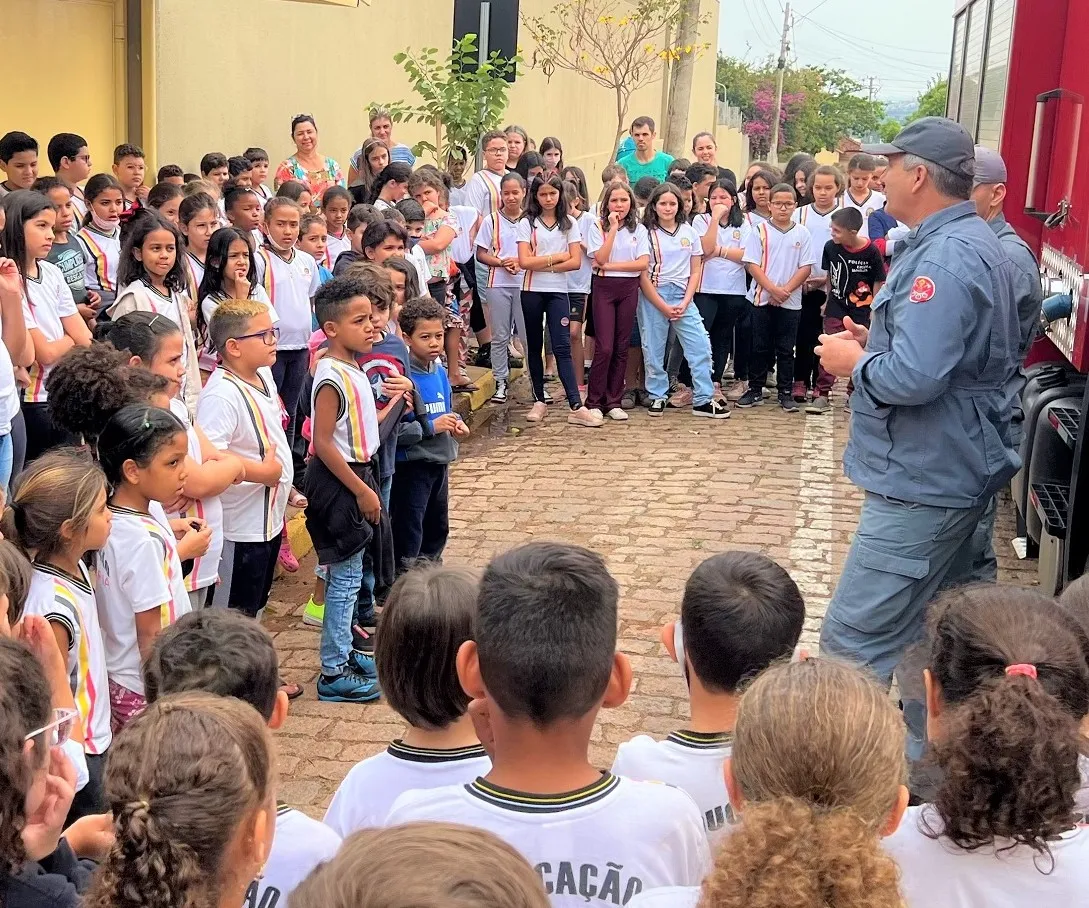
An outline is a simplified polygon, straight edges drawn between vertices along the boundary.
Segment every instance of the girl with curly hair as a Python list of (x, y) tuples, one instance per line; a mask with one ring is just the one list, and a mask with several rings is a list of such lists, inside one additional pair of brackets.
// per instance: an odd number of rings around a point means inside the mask
[(260, 876), (270, 850), (276, 819), (275, 780), (269, 733), (254, 707), (235, 699), (203, 693), (185, 693), (159, 699), (131, 722), (113, 746), (105, 778), (106, 795), (114, 818), (115, 840), (84, 903), (87, 908), (205, 908), (242, 905), (252, 882)]
[(880, 839), (895, 830), (907, 805), (904, 723), (889, 695), (854, 667), (821, 658), (775, 665), (757, 677), (740, 701), (732, 754), (725, 764), (727, 790), (739, 822), (723, 840), (701, 889), (653, 889), (629, 901), (630, 908), (857, 908), (902, 908), (895, 863), (881, 848)]
[(1080, 784), (1079, 759), (1088, 749), (1078, 724), (1089, 712), (1089, 644), (1084, 627), (1070, 610), (1035, 591), (988, 585), (950, 593), (936, 604), (929, 617), (930, 667), (925, 671), (928, 735), (942, 778), (932, 803), (910, 809), (898, 833), (888, 840), (888, 849), (900, 865), (907, 905), (931, 908), (970, 906), (1060, 906), (1082, 904), (1089, 889), (1089, 828), (1082, 824), (1076, 804)]

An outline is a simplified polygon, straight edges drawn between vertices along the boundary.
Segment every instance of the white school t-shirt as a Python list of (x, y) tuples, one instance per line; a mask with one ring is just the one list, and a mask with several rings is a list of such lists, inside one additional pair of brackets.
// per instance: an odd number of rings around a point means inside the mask
[(318, 865), (333, 858), (341, 846), (341, 837), (322, 823), (284, 804), (278, 804), (274, 837), (262, 878), (251, 883), (242, 905), (257, 908), (288, 908), (291, 892), (301, 884)]
[(469, 261), (474, 252), (473, 231), (477, 221), (480, 216), (475, 207), (463, 205), (451, 205), (450, 212), (457, 222), (457, 233), (449, 248), (453, 259), (455, 263), (462, 264)]
[(869, 239), (868, 224), (870, 215), (884, 207), (887, 199), (884, 194), (870, 189), (866, 196), (860, 201), (856, 201), (851, 195), (849, 189), (844, 191), (839, 200), (841, 206), (845, 208), (849, 207), (857, 209), (862, 213), (863, 223), (858, 236)]
[[(195, 558), (192, 570), (185, 578), (185, 589), (191, 592), (216, 584), (219, 580), (219, 568), (223, 545), (223, 513), (220, 496), (209, 496), (192, 502), (186, 510), (169, 516), (187, 519), (199, 518), (207, 522), (212, 531), (209, 547), (205, 554)], [(187, 408), (179, 399), (170, 400), (170, 410), (186, 427), (188, 446), (188, 456), (198, 465), (203, 463), (199, 437), (189, 418)]]
[(324, 823), (341, 836), (346, 837), (361, 829), (384, 826), (391, 807), (402, 793), (467, 784), (491, 770), (491, 761), (481, 745), (452, 749), (414, 748), (396, 739), (382, 752), (357, 763), (347, 774), (335, 793), (324, 818)]
[(734, 820), (726, 788), (723, 767), (732, 750), (732, 733), (708, 734), (682, 730), (669, 735), (664, 741), (658, 741), (647, 735), (640, 735), (619, 746), (612, 770), (615, 774), (637, 780), (667, 783), (685, 791), (692, 797), (700, 811), (712, 846), (721, 840)]
[(577, 271), (567, 272), (568, 292), (573, 293), (589, 294), (591, 287), (593, 264), (588, 252), (589, 235), (594, 218), (590, 212), (583, 212), (575, 220), (579, 233), (582, 250), (582, 257), (580, 267)]
[(152, 502), (147, 514), (111, 505), (112, 525), (106, 545), (95, 556), (95, 591), (101, 625), (109, 679), (135, 693), (144, 695), (144, 688), (134, 615), (155, 609), (159, 612), (161, 628), (166, 628), (191, 609), (173, 532), (159, 502)]
[[(533, 256), (546, 256), (567, 253), (572, 245), (580, 244), (582, 240), (577, 226), (573, 220), (568, 230), (562, 230), (558, 221), (550, 228), (537, 219), (531, 220), (524, 216), (519, 222), (517, 230), (517, 242), (530, 244), (529, 254)], [(523, 291), (567, 293), (567, 272), (530, 271), (524, 271), (522, 287)]]
[(488, 170), (482, 170), (474, 173), (466, 185), (464, 192), (465, 203), (473, 207), (484, 217), (501, 207), (501, 182), (505, 174), (496, 174)]
[(223, 510), (223, 535), (225, 540), (236, 542), (267, 542), (281, 532), (293, 475), (292, 459), (283, 427), (284, 411), (270, 370), (266, 366), (257, 371), (263, 389), (252, 386), (220, 366), (211, 374), (199, 398), (196, 421), (214, 446), (250, 460), (261, 461), (270, 444), (274, 444), (276, 457), (281, 465), (281, 480), (275, 488), (248, 481), (232, 485), (220, 497)]
[(6, 346), (0, 341), (0, 437), (10, 433), (13, 420), (20, 411), (20, 390), (16, 384), (13, 364)]
[(339, 398), (337, 417), (333, 432), (333, 445), (348, 463), (368, 463), (379, 448), (379, 430), (373, 390), (367, 376), (357, 364), (345, 362), (326, 354), (316, 365), (311, 400), (312, 413), (316, 411), (316, 403), (319, 392), (325, 385), (334, 388)]
[(105, 651), (92, 582), (83, 563), (79, 562), (80, 577), (74, 577), (48, 564), (35, 564), (24, 610), (26, 614), (38, 615), (62, 625), (68, 633), (69, 647), (66, 655), (69, 680), (84, 732), (84, 750), (90, 754), (103, 754), (112, 742), (111, 714)]
[(1008, 849), (1010, 840), (997, 840), (995, 846), (966, 851), (944, 838), (934, 839), (925, 834), (921, 821), (925, 820), (936, 829), (941, 829), (941, 822), (928, 805), (908, 808), (896, 833), (882, 840), (885, 850), (897, 861), (901, 871), (900, 887), (907, 908), (1062, 908), (1085, 904), (1089, 890), (1089, 827), (1079, 825), (1048, 845), (1054, 860), (1023, 845)]
[[(619, 262), (634, 261), (644, 256), (650, 257), (651, 251), (649, 235), (644, 224), (638, 223), (633, 231), (623, 227), (618, 229), (609, 258), (609, 262)], [(587, 251), (590, 257), (604, 246), (606, 237), (597, 218), (593, 218), (589, 227), (587, 241)], [(605, 277), (638, 277), (640, 272), (613, 271), (596, 269), (598, 274)]]
[(640, 891), (662, 886), (698, 886), (711, 866), (709, 847), (697, 806), (685, 792), (667, 785), (629, 780), (605, 772), (597, 782), (577, 791), (555, 796), (531, 796), (500, 789), (479, 778), (471, 784), (403, 794), (394, 804), (385, 825), (431, 820), (459, 823), (489, 830), (521, 852), (538, 871), (553, 906), (586, 906), (588, 899), (623, 905)]
[[(37, 280), (28, 278), (26, 282), (26, 292), (23, 299), (23, 313), (27, 328), (39, 330), (48, 342), (58, 341), (65, 333), (62, 318), (79, 314), (70, 289), (60, 269), (48, 262), (39, 259), (38, 264), (39, 273)], [(44, 365), (35, 360), (29, 368), (30, 383), (23, 391), (23, 401), (27, 403), (41, 403), (47, 400), (45, 381), (54, 366)]]
[(702, 256), (702, 248), (699, 237), (691, 225), (686, 223), (679, 223), (672, 233), (660, 227), (649, 232), (651, 256), (648, 274), (655, 287), (670, 283), (686, 289), (691, 273), (693, 259)]
[(427, 262), (427, 257), (422, 248), (417, 244), (406, 251), (406, 260), (415, 267), (421, 294), (424, 296), (428, 296), (428, 284), (431, 279), (430, 267)]
[[(801, 267), (813, 264), (814, 258), (809, 230), (798, 224), (792, 224), (788, 230), (781, 230), (768, 220), (758, 225), (746, 238), (744, 262), (759, 265), (770, 281), (780, 286), (785, 285)], [(764, 306), (770, 304), (770, 297), (754, 278), (750, 290), (753, 305)], [(798, 286), (781, 308), (791, 310), (801, 310), (802, 287)]]
[(697, 908), (701, 889), (698, 885), (690, 887), (664, 887), (646, 891), (634, 897), (628, 904), (628, 908)]
[(199, 260), (192, 252), (186, 250), (185, 256), (185, 260), (187, 271), (191, 285), (191, 289), (194, 294), (198, 292), (203, 279), (206, 268), (204, 263)]
[(351, 235), (345, 226), (340, 237), (330, 232), (327, 235), (326, 260), (326, 267), (331, 271), (335, 265), (337, 258), (343, 253), (351, 249)]
[(75, 235), (83, 252), (85, 264), (85, 288), (101, 293), (109, 301), (117, 291), (117, 273), (120, 260), (121, 244), (119, 226), (110, 234), (104, 234), (91, 224), (80, 229)]
[[(795, 223), (799, 223), (809, 231), (811, 239), (811, 249), (823, 252), (825, 246), (831, 239), (831, 215), (843, 208), (837, 198), (836, 204), (828, 211), (823, 214), (816, 209), (814, 203), (796, 209), (792, 217)], [(822, 255), (814, 252), (814, 262), (810, 276), (811, 280), (822, 280), (827, 277), (827, 272), (822, 269)]]
[[(510, 258), (517, 259), (517, 234), (521, 217), (511, 220), (499, 209), (483, 217), (476, 239), (476, 246), (501, 259)], [(524, 276), (522, 272), (511, 274), (505, 269), (488, 266), (488, 287), (513, 289), (521, 287)]]
[(306, 349), (312, 330), (313, 318), (311, 301), (320, 286), (320, 277), (316, 262), (310, 254), (298, 249), (292, 249), (289, 260), (284, 259), (273, 250), (266, 247), (258, 251), (256, 258), (257, 276), (280, 319), (279, 324), (280, 336), (277, 348), (284, 351)]
[[(704, 256), (699, 292), (713, 294), (732, 295), (744, 295), (746, 291), (746, 272), (743, 264), (721, 257), (713, 256)], [(724, 248), (743, 248), (750, 229), (744, 220), (739, 227), (717, 225), (715, 245)], [(693, 227), (701, 239), (705, 234), (710, 223), (710, 214), (699, 214), (694, 218)]]

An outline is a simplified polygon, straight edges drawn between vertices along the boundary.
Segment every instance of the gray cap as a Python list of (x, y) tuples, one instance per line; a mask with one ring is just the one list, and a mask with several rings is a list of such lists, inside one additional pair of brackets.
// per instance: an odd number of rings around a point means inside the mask
[(975, 149), (974, 172), (974, 186), (1007, 182), (1008, 177), (1006, 165), (999, 153), (988, 147), (976, 144)]
[(964, 177), (973, 177), (974, 142), (967, 130), (958, 123), (943, 117), (923, 117), (905, 126), (890, 143), (886, 143), (862, 146), (862, 151), (875, 155), (885, 155), (910, 154), (939, 165)]

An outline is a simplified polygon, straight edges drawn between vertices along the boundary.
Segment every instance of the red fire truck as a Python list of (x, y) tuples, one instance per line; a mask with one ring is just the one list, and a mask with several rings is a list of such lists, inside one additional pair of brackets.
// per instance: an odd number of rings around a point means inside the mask
[(1088, 0), (958, 0), (955, 14), (947, 115), (966, 126), (980, 144), (999, 150), (1009, 170), (1005, 216), (1038, 255), (1046, 300), (1040, 335), (1029, 355), (1029, 381), (1023, 397), (1025, 415), (1022, 470), (1010, 485), (1029, 554), (1038, 554), (1041, 586), (1045, 592), (1055, 592), (1086, 571), (1089, 554), (1089, 402), (1086, 390), (1089, 350), (1089, 122), (1084, 143), (1081, 137), (1089, 88), (1089, 55), (1083, 43), (1089, 31)]

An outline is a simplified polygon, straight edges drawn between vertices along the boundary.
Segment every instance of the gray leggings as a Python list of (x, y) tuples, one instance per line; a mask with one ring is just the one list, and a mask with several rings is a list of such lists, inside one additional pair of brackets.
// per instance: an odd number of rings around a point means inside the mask
[(489, 314), (492, 331), (491, 362), (493, 373), (496, 380), (507, 380), (509, 376), (508, 347), (512, 337), (512, 329), (516, 327), (518, 336), (522, 338), (526, 337), (525, 321), (521, 304), (521, 289), (511, 287), (485, 287), (483, 292), (489, 308)]

